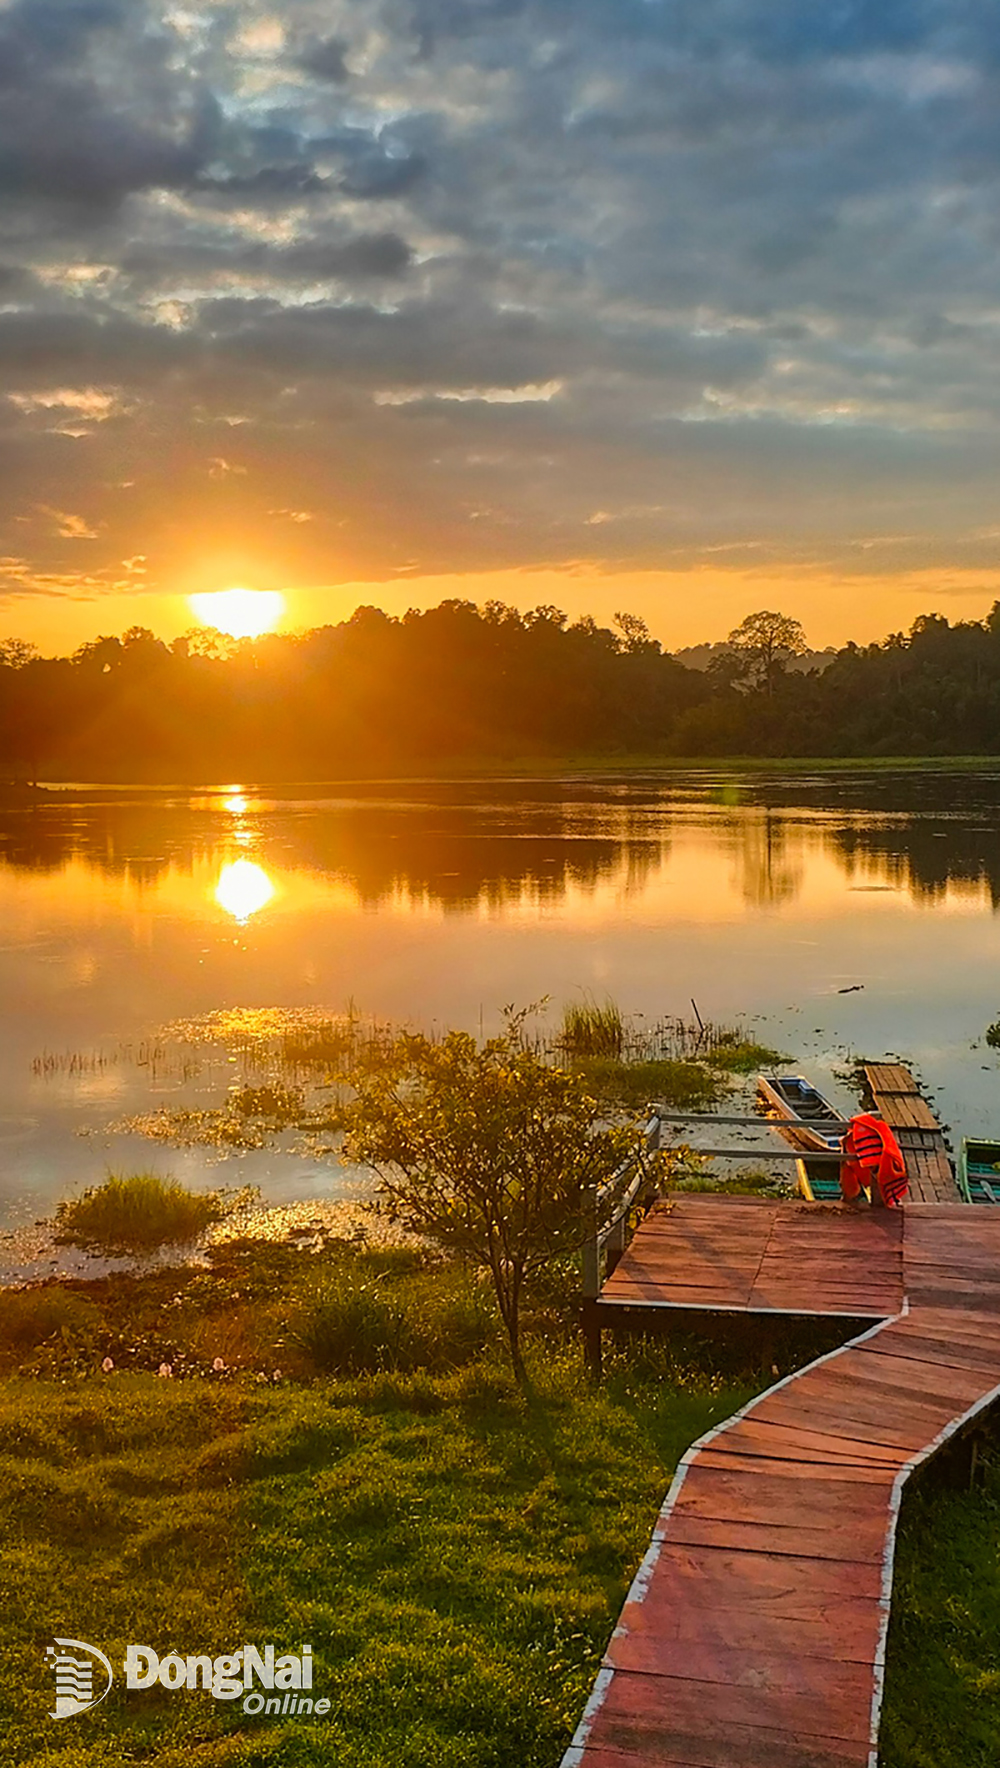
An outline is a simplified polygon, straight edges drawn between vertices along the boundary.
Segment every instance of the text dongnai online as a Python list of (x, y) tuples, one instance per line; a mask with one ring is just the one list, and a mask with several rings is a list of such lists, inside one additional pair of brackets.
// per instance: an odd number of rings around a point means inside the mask
[[(243, 1695), (243, 1712), (282, 1715), (304, 1714), (326, 1715), (332, 1705), (328, 1698), (315, 1699), (301, 1691), (312, 1689), (312, 1648), (304, 1645), (300, 1654), (288, 1654), (276, 1657), (273, 1644), (264, 1646), (262, 1654), (252, 1645), (222, 1656), (166, 1654), (162, 1659), (152, 1647), (129, 1644), (125, 1658), (126, 1685), (129, 1690), (146, 1690), (157, 1684), (168, 1690), (201, 1689), (210, 1692), (216, 1700), (234, 1700)], [(253, 1689), (255, 1680), (263, 1690), (279, 1692), (267, 1695)]]

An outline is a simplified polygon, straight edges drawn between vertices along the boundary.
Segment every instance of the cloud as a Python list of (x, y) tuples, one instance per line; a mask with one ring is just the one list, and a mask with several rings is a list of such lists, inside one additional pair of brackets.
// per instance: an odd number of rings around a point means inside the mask
[(64, 539), (93, 541), (98, 539), (99, 531), (84, 518), (76, 514), (56, 509), (43, 504), (38, 506), (40, 512), (50, 518), (58, 535)]
[[(1000, 25), (982, 0), (846, 0), (830, 7), (785, 0), (286, 0), (285, 6), (164, 10), (145, 0), (15, 0), (0, 10), (0, 546), (39, 583), (64, 571), (70, 520), (84, 524), (96, 583), (122, 581), (122, 562), (144, 554), (147, 587), (177, 583), (205, 549), (288, 581), (544, 565), (616, 570), (733, 551), (853, 572), (860, 553), (888, 572), (917, 556), (967, 564), (970, 540), (988, 557), (1000, 429), (997, 215), (1000, 210)], [(230, 461), (234, 413), (239, 416), (240, 461)]]
[(346, 62), (346, 56), (349, 46), (346, 39), (336, 36), (309, 38), (299, 53), (296, 61), (299, 67), (319, 80), (340, 84), (345, 83), (350, 77)]
[(213, 146), (221, 116), (214, 95), (186, 70), (173, 70), (167, 36), (149, 31), (150, 14), (142, 0), (126, 5), (123, 0), (17, 0), (0, 14), (0, 190), (8, 200), (44, 200), (64, 207), (113, 208), (131, 191), (182, 186), (196, 174)]

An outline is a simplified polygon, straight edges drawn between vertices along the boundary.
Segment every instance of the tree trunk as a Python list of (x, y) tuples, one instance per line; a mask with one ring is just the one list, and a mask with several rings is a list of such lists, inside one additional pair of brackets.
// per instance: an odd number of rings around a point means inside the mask
[(516, 1380), (522, 1388), (526, 1386), (527, 1377), (520, 1346), (520, 1297), (521, 1283), (519, 1274), (515, 1272), (508, 1274), (494, 1268), (494, 1282), (499, 1309), (507, 1333), (512, 1365)]

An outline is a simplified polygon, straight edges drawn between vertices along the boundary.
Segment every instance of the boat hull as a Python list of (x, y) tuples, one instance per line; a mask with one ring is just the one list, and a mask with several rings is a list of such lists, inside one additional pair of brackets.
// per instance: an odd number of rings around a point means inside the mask
[(813, 1152), (839, 1152), (841, 1144), (841, 1119), (821, 1094), (800, 1076), (777, 1076), (760, 1074), (757, 1081), (758, 1095), (782, 1136), (794, 1146)]
[(1000, 1141), (986, 1138), (968, 1138), (962, 1140), (959, 1167), (959, 1189), (966, 1202), (976, 1204), (1000, 1204)]

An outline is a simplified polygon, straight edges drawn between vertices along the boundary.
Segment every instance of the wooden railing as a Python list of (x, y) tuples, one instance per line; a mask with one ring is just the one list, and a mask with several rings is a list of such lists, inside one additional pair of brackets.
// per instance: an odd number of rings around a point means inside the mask
[(644, 1127), (642, 1147), (625, 1161), (603, 1184), (593, 1187), (587, 1200), (582, 1266), (584, 1335), (591, 1367), (600, 1372), (600, 1330), (597, 1324), (596, 1305), (605, 1277), (611, 1273), (622, 1256), (637, 1223), (656, 1191), (656, 1181), (647, 1157), (658, 1149), (660, 1142), (660, 1117), (653, 1114)]

